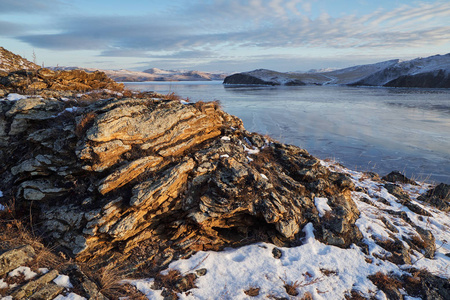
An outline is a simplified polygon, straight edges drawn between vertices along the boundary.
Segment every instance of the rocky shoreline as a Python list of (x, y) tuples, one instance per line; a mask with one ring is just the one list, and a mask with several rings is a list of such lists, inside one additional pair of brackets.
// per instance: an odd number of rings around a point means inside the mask
[[(96, 273), (112, 265), (133, 278), (157, 278), (154, 289), (165, 289), (164, 299), (175, 299), (195, 286), (199, 273), (172, 273), (172, 282), (165, 277), (171, 274), (161, 273), (171, 262), (190, 257), (200, 251), (220, 251), (227, 247), (240, 247), (262, 242), (279, 247), (299, 247), (308, 236), (308, 228), (314, 228), (314, 238), (318, 243), (341, 249), (358, 248), (368, 261), (387, 261), (396, 265), (410, 264), (416, 253), (422, 253), (424, 259), (434, 259), (438, 250), (436, 232), (424, 227), (424, 219), (450, 212), (450, 185), (428, 186), (421, 197), (411, 195), (403, 187), (416, 185), (395, 172), (381, 180), (377, 174), (368, 173), (356, 180), (352, 174), (337, 166), (320, 161), (301, 148), (280, 143), (262, 135), (246, 131), (241, 120), (222, 111), (218, 103), (189, 103), (174, 96), (128, 92), (101, 73), (88, 74), (82, 71), (54, 71), (40, 69), (36, 71), (15, 71), (0, 77), (3, 93), (0, 97), (0, 158), (3, 162), (0, 171), (0, 196), (2, 226), (7, 230), (30, 230), (42, 239), (42, 244), (22, 245), (6, 240), (0, 243), (2, 255), (26, 257), (21, 263), (10, 264), (1, 270), (2, 282), (9, 282), (7, 274), (19, 266), (35, 261), (35, 249), (43, 249), (44, 244), (60, 257), (71, 260), (71, 265), (59, 269), (65, 276), (73, 275), (76, 280), (74, 291), (85, 297), (103, 299), (96, 281), (82, 270), (83, 266)], [(52, 286), (52, 297), (42, 298), (46, 291), (41, 289), (57, 277), (57, 272), (41, 274), (42, 284), (32, 284), (24, 279), (19, 286), (6, 284), (1, 293), (17, 300), (22, 293), (30, 293), (32, 299), (52, 299), (65, 290)], [(379, 238), (358, 223), (366, 212), (362, 203), (380, 208), (386, 216), (383, 226), (392, 233), (388, 240)], [(429, 282), (429, 294), (445, 298), (449, 290), (439, 291), (440, 286), (449, 287), (449, 280), (427, 273), (414, 277), (416, 287)], [(382, 291), (403, 297), (398, 288), (386, 287), (386, 283), (376, 277), (372, 282)], [(379, 188), (379, 194), (362, 184), (366, 179)], [(404, 236), (394, 234), (407, 227), (411, 232)], [(410, 295), (429, 295), (424, 292), (411, 289)], [(375, 243), (384, 255), (373, 253)], [(387, 219), (392, 217), (398, 220), (393, 223)], [(25, 289), (27, 284), (36, 288)], [(20, 219), (24, 227), (17, 225)]]

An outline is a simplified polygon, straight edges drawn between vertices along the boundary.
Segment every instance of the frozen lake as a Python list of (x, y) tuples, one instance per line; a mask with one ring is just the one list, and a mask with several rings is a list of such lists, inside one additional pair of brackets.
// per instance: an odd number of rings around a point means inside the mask
[(374, 171), (383, 176), (393, 170), (398, 170), (415, 179), (450, 183), (450, 89), (417, 89), (322, 86), (280, 87), (225, 87), (219, 82), (146, 82), (144, 83), (126, 83), (127, 87), (134, 90), (149, 90), (164, 94), (173, 92), (192, 101), (202, 101), (220, 100), (224, 110), (242, 119), (247, 130), (269, 135), (278, 141), (296, 145), (323, 159), (330, 158), (340, 162), (347, 167), (362, 171)]

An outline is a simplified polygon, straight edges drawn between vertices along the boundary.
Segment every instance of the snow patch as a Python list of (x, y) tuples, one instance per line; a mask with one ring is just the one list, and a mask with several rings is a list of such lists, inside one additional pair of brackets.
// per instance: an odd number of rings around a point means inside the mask
[(330, 206), (327, 204), (328, 200), (327, 198), (315, 197), (314, 202), (315, 200), (315, 205), (319, 213), (319, 216), (322, 217), (326, 214), (327, 211), (331, 211), (332, 210)]
[(29, 280), (37, 276), (37, 273), (34, 272), (28, 267), (21, 266), (8, 273), (9, 276), (12, 277), (20, 276), (22, 273), (25, 277), (25, 280)]
[(74, 293), (71, 293), (65, 296), (61, 295), (59, 295), (53, 300), (86, 300), (86, 298), (78, 295)]
[(228, 136), (224, 136), (220, 138), (222, 139), (220, 140), (229, 141), (232, 139)]
[(264, 174), (260, 173), (261, 177), (266, 180), (268, 180), (268, 177)]
[[(8, 284), (6, 282), (5, 283), (3, 279), (0, 279), (0, 289), (4, 289), (8, 288)], [(3, 299), (2, 297), (1, 299)]]
[(20, 100), (25, 99), (28, 97), (26, 96), (15, 93), (12, 93), (8, 94), (8, 95), (6, 99), (10, 101), (16, 101)]
[(162, 291), (163, 290), (153, 290), (152, 287), (154, 283), (154, 279), (145, 279), (141, 280), (125, 280), (121, 282), (125, 283), (129, 283), (129, 284), (134, 286), (141, 292), (146, 295), (148, 299), (162, 300), (165, 298), (161, 295)]
[(73, 288), (73, 285), (71, 284), (69, 276), (65, 275), (59, 275), (52, 281), (59, 286), (61, 286), (67, 288)]

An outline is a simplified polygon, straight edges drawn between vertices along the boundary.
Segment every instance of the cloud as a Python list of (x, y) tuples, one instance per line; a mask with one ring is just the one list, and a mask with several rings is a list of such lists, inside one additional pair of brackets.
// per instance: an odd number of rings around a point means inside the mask
[(0, 35), (5, 36), (12, 36), (23, 33), (25, 29), (25, 28), (23, 25), (5, 21), (1, 21), (0, 19)]
[[(450, 42), (450, 3), (442, 2), (417, 4), (416, 6), (404, 5), (389, 11), (379, 10), (363, 16), (350, 15), (334, 18), (323, 12), (317, 19), (309, 16), (313, 2), (298, 0), (251, 0), (245, 1), (215, 0), (206, 4), (202, 1), (197, 1), (187, 7), (173, 6), (169, 16), (161, 16), (149, 14), (131, 18), (127, 16), (79, 16), (57, 20), (59, 32), (51, 34), (28, 35), (18, 36), (19, 40), (41, 48), (57, 50), (99, 50), (101, 56), (122, 57), (187, 58), (204, 57), (210, 48), (218, 52), (229, 52), (239, 48), (256, 49), (263, 51), (269, 49), (288, 48), (293, 49), (307, 47), (343, 49), (360, 48), (406, 48), (446, 43)], [(29, 1), (37, 6), (38, 1)], [(7, 0), (9, 4), (18, 2)]]
[(0, 14), (15, 13), (33, 13), (45, 11), (49, 11), (61, 6), (62, 2), (58, 0), (44, 0), (46, 1), (38, 0), (0, 0)]

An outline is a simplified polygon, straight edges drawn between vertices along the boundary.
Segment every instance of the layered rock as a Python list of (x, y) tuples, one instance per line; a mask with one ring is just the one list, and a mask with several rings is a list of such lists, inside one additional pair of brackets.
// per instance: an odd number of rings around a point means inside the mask
[[(152, 98), (136, 99), (132, 98), (100, 100), (84, 107), (70, 107), (75, 101), (35, 98), (26, 98), (14, 102), (0, 101), (2, 130), (0, 138), (3, 142), (0, 157), (4, 163), (0, 172), (0, 188), (8, 199), (15, 199), (17, 207), (28, 213), (30, 205), (41, 230), (54, 242), (62, 245), (81, 261), (100, 255), (112, 255), (119, 252), (128, 256), (146, 247), (148, 251), (144, 256), (150, 259), (167, 259), (167, 248), (174, 250), (170, 257), (203, 249), (213, 249), (259, 241), (269, 241), (279, 245), (296, 244), (305, 224), (312, 222), (319, 238), (326, 243), (343, 247), (359, 242), (362, 237), (355, 224), (359, 213), (350, 195), (354, 185), (346, 175), (330, 171), (304, 149), (269, 141), (260, 135), (246, 132), (240, 120), (220, 110), (216, 103), (200, 103), (185, 105), (179, 102)], [(319, 213), (314, 203), (317, 198), (325, 199), (331, 209), (324, 215)]]
[(36, 70), (21, 70), (11, 72), (0, 77), (0, 87), (2, 86), (9, 92), (19, 92), (29, 94), (35, 94), (40, 91), (44, 90), (55, 91), (67, 91), (86, 92), (94, 90), (99, 90), (106, 89), (114, 91), (123, 91), (124, 87), (123, 84), (119, 84), (107, 77), (105, 73), (99, 72), (88, 73), (82, 70), (56, 71), (44, 68)]

